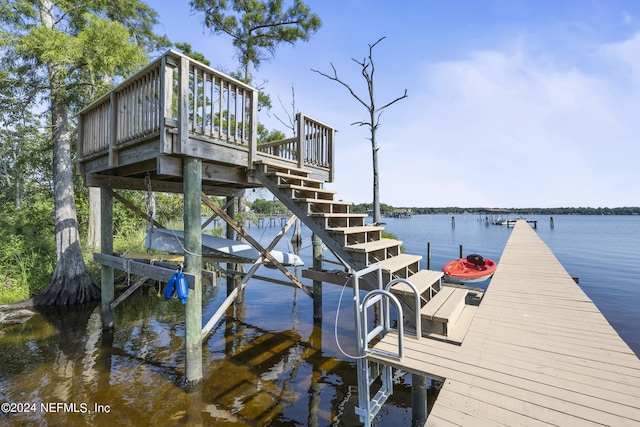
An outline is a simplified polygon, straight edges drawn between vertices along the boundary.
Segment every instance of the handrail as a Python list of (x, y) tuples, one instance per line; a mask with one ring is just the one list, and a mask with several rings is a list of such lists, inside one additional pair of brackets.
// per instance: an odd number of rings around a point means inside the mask
[[(369, 292), (364, 298), (360, 306), (360, 310), (363, 318), (361, 325), (361, 329), (360, 333), (362, 338), (364, 338), (364, 345), (360, 357), (368, 353), (374, 353), (396, 358), (402, 361), (403, 357), (403, 336), (404, 338), (402, 308), (398, 299), (389, 291), (382, 289), (376, 289)], [(395, 305), (398, 313), (398, 353), (396, 354), (380, 350), (373, 349), (368, 347), (369, 342), (380, 333), (386, 333), (391, 330), (389, 311), (389, 300)], [(368, 327), (367, 310), (371, 305), (376, 303), (381, 300), (383, 307), (381, 315), (382, 319), (381, 324), (376, 327), (373, 331), (367, 333)], [(368, 301), (379, 295), (381, 296), (370, 302)]]
[[(402, 360), (403, 354), (403, 342), (404, 336), (402, 307), (399, 301), (392, 293), (387, 290), (383, 289), (382, 280), (382, 268), (379, 264), (375, 264), (353, 273), (352, 279), (352, 286), (354, 294), (354, 303), (356, 330), (356, 345), (358, 357), (364, 357), (369, 353), (374, 353), (396, 358)], [(395, 354), (369, 348), (369, 344), (374, 337), (381, 333), (384, 334), (391, 330), (390, 322), (389, 301), (393, 302), (396, 307), (398, 315), (398, 353)], [(360, 300), (360, 278), (368, 274), (375, 273), (377, 278), (377, 289), (372, 290), (366, 294), (361, 303)], [(368, 327), (367, 310), (370, 305), (381, 302), (383, 306), (380, 315), (380, 323), (374, 327), (372, 331), (368, 333)], [(372, 298), (376, 299), (368, 303)]]
[(306, 166), (310, 166), (327, 169), (329, 173), (328, 182), (333, 181), (333, 168), (334, 148), (333, 139), (334, 129), (326, 124), (300, 113), (296, 114), (296, 136), (291, 138), (270, 142), (258, 145), (257, 151), (271, 155), (294, 162), (298, 168), (303, 168)]
[(400, 283), (406, 284), (410, 286), (414, 293), (415, 297), (415, 313), (416, 335), (419, 341), (422, 337), (421, 327), (420, 300), (421, 296), (417, 288), (413, 283), (406, 279), (400, 278), (396, 278), (385, 285), (385, 290), (389, 291), (393, 285)]

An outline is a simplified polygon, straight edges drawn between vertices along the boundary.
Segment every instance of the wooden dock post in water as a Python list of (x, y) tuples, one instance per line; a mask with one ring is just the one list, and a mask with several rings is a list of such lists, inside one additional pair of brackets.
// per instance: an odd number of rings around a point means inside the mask
[(195, 284), (194, 289), (190, 290), (186, 306), (185, 334), (186, 338), (186, 389), (191, 388), (199, 383), (203, 378), (202, 357), (202, 339), (201, 335), (202, 321), (202, 282), (201, 278), (202, 264), (201, 206), (202, 172), (202, 160), (186, 156), (184, 160), (184, 212), (185, 272), (195, 275)]
[[(313, 284), (313, 315), (314, 321), (322, 321), (322, 282), (314, 279)], [(314, 271), (322, 271), (322, 240), (314, 233), (312, 236), (313, 267)]]
[(412, 412), (412, 427), (423, 427), (427, 419), (427, 377), (414, 373), (411, 376)]
[[(113, 329), (114, 325), (114, 309), (110, 307), (114, 299), (114, 268), (103, 264), (101, 267), (101, 300), (102, 326), (103, 330)], [(109, 188), (101, 188), (101, 253), (109, 255), (113, 255), (113, 198)]]
[[(227, 197), (227, 215), (234, 220), (235, 216), (235, 205), (234, 197)], [(227, 276), (227, 296), (229, 296), (233, 291), (235, 287), (235, 278), (232, 276)], [(226, 228), (226, 238), (230, 240), (235, 239), (235, 234), (234, 230), (231, 225), (227, 223)], [(227, 263), (227, 268), (229, 271), (233, 271), (237, 268), (235, 263)]]

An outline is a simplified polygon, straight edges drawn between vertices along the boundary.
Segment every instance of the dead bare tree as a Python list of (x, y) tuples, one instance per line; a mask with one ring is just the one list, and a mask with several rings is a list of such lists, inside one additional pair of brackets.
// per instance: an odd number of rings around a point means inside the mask
[(296, 116), (298, 112), (296, 107), (295, 96), (295, 90), (293, 84), (291, 88), (292, 93), (291, 112), (289, 112), (283, 103), (283, 102), (279, 95), (278, 98), (279, 102), (288, 119), (288, 122), (286, 122), (274, 113), (274, 117), (283, 125), (292, 131), (294, 138), (296, 135), (296, 129), (297, 131), (296, 122)]
[(374, 87), (374, 76), (375, 68), (373, 58), (373, 50), (376, 45), (386, 38), (382, 37), (374, 43), (369, 45), (369, 55), (361, 61), (352, 58), (361, 68), (361, 72), (366, 81), (368, 90), (368, 101), (356, 93), (349, 84), (339, 78), (335, 67), (332, 62), (330, 64), (333, 71), (333, 76), (314, 69), (311, 70), (317, 73), (344, 86), (355, 99), (367, 109), (369, 116), (368, 121), (356, 121), (351, 125), (367, 126), (370, 130), (370, 139), (372, 148), (373, 164), (373, 222), (376, 224), (380, 223), (379, 177), (378, 162), (378, 152), (379, 148), (376, 138), (376, 132), (380, 125), (380, 118), (383, 110), (397, 102), (407, 97), (407, 90), (405, 89), (404, 94), (385, 104), (381, 107), (376, 107)]

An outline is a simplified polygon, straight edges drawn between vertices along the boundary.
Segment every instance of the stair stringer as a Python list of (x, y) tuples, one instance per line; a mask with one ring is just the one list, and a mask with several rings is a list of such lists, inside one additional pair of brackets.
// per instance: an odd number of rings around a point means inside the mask
[(273, 194), (315, 234), (319, 237), (331, 252), (344, 263), (347, 268), (356, 271), (366, 268), (365, 264), (354, 257), (352, 254), (345, 250), (341, 244), (331, 237), (329, 233), (319, 224), (310, 217), (308, 211), (297, 204), (289, 195), (282, 191), (274, 181), (266, 174), (259, 170), (253, 170), (254, 176)]

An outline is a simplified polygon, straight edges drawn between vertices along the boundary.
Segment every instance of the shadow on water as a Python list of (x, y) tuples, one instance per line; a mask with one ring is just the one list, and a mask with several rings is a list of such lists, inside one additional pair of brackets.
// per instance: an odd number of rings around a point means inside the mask
[[(129, 425), (278, 426), (349, 426), (359, 424), (354, 412), (357, 401), (355, 364), (334, 354), (330, 322), (323, 325), (312, 323), (311, 299), (288, 288), (275, 287), (286, 302), (269, 306), (275, 288), (271, 286), (248, 287), (249, 301), (220, 323), (203, 344), (204, 379), (200, 387), (190, 393), (184, 393), (184, 306), (177, 301), (165, 302), (153, 287), (143, 287), (117, 308), (114, 331), (102, 332), (99, 303), (39, 309), (38, 314), (21, 324), (0, 327), (0, 402), (21, 403), (21, 413), (0, 413), (0, 425), (99, 426)], [(409, 425), (411, 420), (410, 386), (400, 379), (394, 394), (381, 413), (377, 425)], [(218, 288), (225, 290), (224, 280), (220, 286), (204, 289), (205, 310), (224, 297), (218, 294)]]

